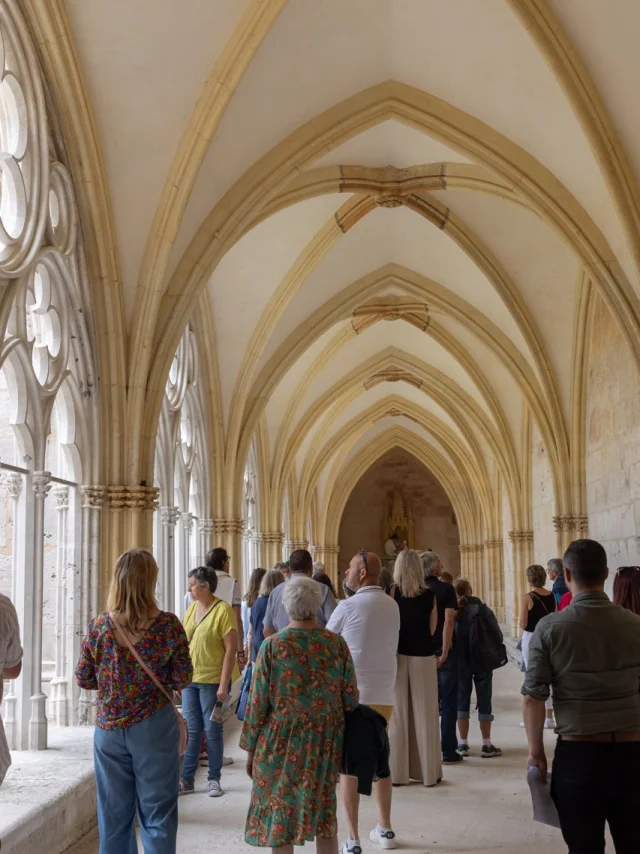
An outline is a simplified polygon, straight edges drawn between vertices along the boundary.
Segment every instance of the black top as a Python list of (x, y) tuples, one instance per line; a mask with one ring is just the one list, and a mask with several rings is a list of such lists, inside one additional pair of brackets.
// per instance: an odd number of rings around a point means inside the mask
[(433, 592), (427, 589), (417, 596), (412, 598), (405, 598), (397, 586), (394, 591), (394, 599), (398, 603), (400, 615), (400, 628), (398, 648), (398, 653), (407, 656), (426, 657), (434, 655), (435, 649), (430, 630), (430, 618), (433, 606), (434, 596)]
[(453, 585), (443, 582), (433, 575), (429, 575), (425, 579), (426, 586), (435, 594), (437, 604), (438, 616), (438, 621), (436, 630), (433, 636), (434, 649), (438, 653), (442, 652), (443, 640), (443, 631), (445, 619), (445, 613), (446, 609), (450, 609), (457, 610), (458, 606), (457, 597)]
[(557, 607), (556, 599), (553, 592), (542, 596), (534, 592), (530, 592), (529, 596), (533, 599), (533, 606), (528, 612), (526, 631), (533, 633), (537, 625), (540, 620), (547, 615), (556, 611)]

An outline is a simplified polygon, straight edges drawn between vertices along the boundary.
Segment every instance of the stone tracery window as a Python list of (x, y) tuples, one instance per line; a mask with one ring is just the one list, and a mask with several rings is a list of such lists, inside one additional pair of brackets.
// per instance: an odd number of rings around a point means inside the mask
[(81, 549), (82, 540), (89, 538), (90, 514), (83, 509), (84, 483), (100, 483), (98, 444), (99, 434), (91, 303), (73, 185), (59, 131), (47, 113), (44, 85), (27, 29), (14, 4), (0, 2), (0, 271), (2, 345), (0, 363), (0, 590), (11, 597), (19, 614), (25, 657), (22, 676), (5, 691), (4, 722), (11, 748), (45, 748), (50, 721), (64, 726), (85, 719), (92, 700), (81, 696), (72, 677), (81, 635), (96, 609), (97, 584), (92, 584), (92, 566), (97, 567), (96, 554)]
[(166, 385), (156, 443), (156, 484), (159, 489), (160, 505), (156, 512), (154, 531), (154, 548), (160, 568), (158, 597), (162, 607), (182, 616), (187, 588), (188, 570), (203, 562), (210, 544), (213, 528), (209, 510), (209, 463), (205, 424), (203, 391), (199, 367), (199, 357), (195, 329), (190, 323), (183, 335), (171, 365)]

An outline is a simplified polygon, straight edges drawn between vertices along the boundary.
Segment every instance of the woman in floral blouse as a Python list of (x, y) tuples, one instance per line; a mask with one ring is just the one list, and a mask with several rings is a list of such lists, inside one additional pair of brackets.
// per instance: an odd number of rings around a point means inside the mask
[(240, 745), (248, 752), (247, 771), (254, 783), (246, 828), (245, 840), (253, 846), (270, 847), (281, 854), (292, 854), (294, 844), (301, 845), (315, 838), (318, 854), (337, 854), (336, 788), (341, 760), (345, 713), (358, 707), (358, 695), (354, 667), (348, 647), (342, 638), (318, 626), (315, 617), (322, 601), (321, 586), (307, 577), (287, 581), (282, 601), (291, 621), (288, 627), (270, 637), (263, 643), (256, 662)]
[(94, 745), (100, 854), (138, 854), (134, 818), (137, 809), (144, 851), (148, 854), (175, 854), (178, 818), (177, 805), (180, 758), (178, 729), (175, 712), (168, 700), (139, 665), (120, 634), (119, 624), (144, 662), (168, 691), (179, 690), (191, 682), (192, 670), (188, 642), (183, 628), (176, 615), (158, 610), (155, 600), (158, 567), (152, 555), (146, 550), (131, 550), (117, 560), (109, 595), (109, 611), (93, 620), (83, 641), (76, 673), (77, 684), (85, 690), (98, 690)]

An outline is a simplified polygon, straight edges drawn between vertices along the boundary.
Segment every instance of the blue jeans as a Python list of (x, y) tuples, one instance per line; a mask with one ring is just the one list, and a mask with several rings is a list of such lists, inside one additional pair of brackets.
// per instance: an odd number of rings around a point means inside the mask
[(188, 725), (189, 735), (189, 745), (185, 756), (182, 776), (186, 782), (193, 783), (198, 765), (203, 731), (206, 737), (209, 765), (208, 780), (220, 780), (223, 757), (223, 724), (209, 720), (217, 699), (218, 684), (193, 683), (182, 690), (182, 711)]
[(100, 854), (138, 854), (134, 821), (137, 812), (145, 854), (176, 854), (176, 842), (178, 822), (178, 788), (180, 764), (178, 728), (173, 708), (169, 704), (150, 717), (129, 727), (112, 730), (95, 729), (94, 748)]
[(458, 664), (457, 659), (451, 652), (443, 667), (438, 670), (438, 682), (441, 705), (441, 741), (443, 760), (456, 759), (458, 743), (456, 730), (458, 705)]
[(472, 687), (475, 684), (479, 721), (493, 721), (492, 708), (492, 679), (493, 673), (474, 675), (469, 668), (460, 666), (459, 670), (458, 703), (458, 719), (470, 720), (470, 711)]

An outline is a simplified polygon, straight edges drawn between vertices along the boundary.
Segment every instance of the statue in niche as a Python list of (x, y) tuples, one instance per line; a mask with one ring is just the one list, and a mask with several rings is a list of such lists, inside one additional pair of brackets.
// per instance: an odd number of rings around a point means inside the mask
[(403, 497), (400, 487), (395, 487), (387, 496), (387, 513), (383, 525), (383, 539), (385, 543), (385, 556), (388, 567), (392, 570), (398, 553), (403, 549), (409, 547), (413, 541), (413, 520), (410, 507)]

